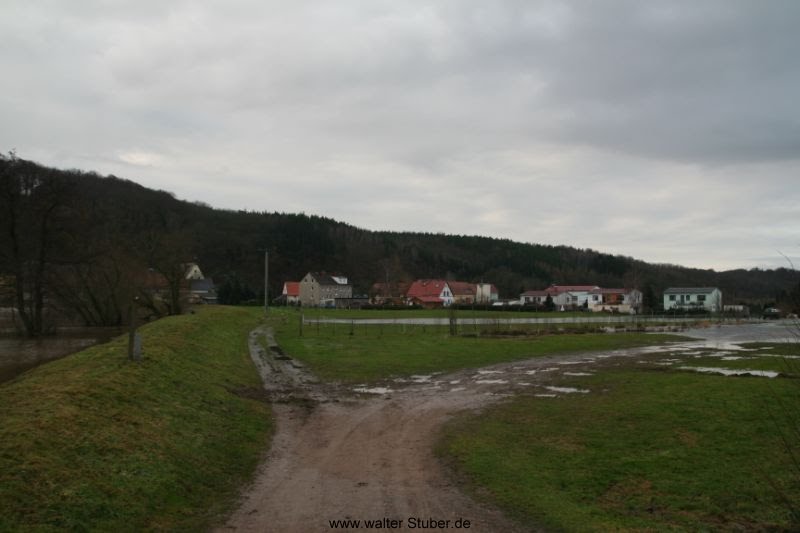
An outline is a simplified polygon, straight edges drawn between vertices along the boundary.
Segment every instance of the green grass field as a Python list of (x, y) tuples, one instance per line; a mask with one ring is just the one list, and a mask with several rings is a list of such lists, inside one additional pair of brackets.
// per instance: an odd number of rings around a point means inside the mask
[[(450, 336), (447, 326), (358, 325), (340, 324), (306, 325), (301, 336), (297, 312), (278, 310), (271, 313), (271, 323), (275, 328), (278, 342), (286, 352), (308, 364), (316, 375), (325, 380), (349, 383), (372, 382), (388, 378), (472, 368), (521, 359), (574, 352), (583, 352), (615, 349), (663, 343), (683, 339), (679, 336), (636, 333), (619, 333), (615, 334), (595, 333), (545, 334), (530, 337)], [(472, 335), (472, 327), (464, 327), (461, 331)]]
[[(800, 511), (800, 469), (794, 459), (800, 455), (800, 431), (796, 406), (800, 406), (800, 381), (787, 378), (725, 377), (661, 368), (605, 370), (589, 377), (563, 379), (560, 385), (589, 389), (591, 393), (545, 398), (522, 396), (479, 414), (461, 417), (448, 426), (438, 450), (475, 494), (494, 502), (521, 521), (554, 530), (579, 531), (619, 531), (796, 530), (800, 524), (790, 510)], [(737, 362), (717, 360), (717, 367)]]
[[(378, 309), (370, 309), (360, 310), (315, 308), (311, 307), (303, 308), (273, 308), (278, 310), (304, 314), (308, 319), (321, 318), (361, 319), (368, 318), (446, 318), (450, 315), (448, 309), (405, 309), (401, 310), (393, 309), (382, 310)], [(536, 317), (541, 318), (572, 317), (613, 316), (609, 313), (575, 312), (540, 312), (525, 310), (494, 310), (490, 311), (482, 310), (458, 309), (455, 314), (460, 318), (471, 318), (475, 317), (488, 318), (525, 318)]]
[(268, 405), (248, 398), (248, 391), (260, 390), (262, 384), (248, 356), (246, 335), (258, 322), (257, 313), (250, 310), (209, 306), (196, 314), (165, 318), (141, 328), (145, 358), (140, 364), (126, 361), (126, 338), (119, 338), (35, 369), (0, 387), (0, 531), (89, 531), (204, 530), (221, 519), (234, 503), (241, 484), (249, 478), (268, 443), (271, 425)]

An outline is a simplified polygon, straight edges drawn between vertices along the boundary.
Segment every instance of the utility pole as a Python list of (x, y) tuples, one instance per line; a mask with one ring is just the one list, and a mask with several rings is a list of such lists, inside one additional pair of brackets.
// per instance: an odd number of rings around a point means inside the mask
[(269, 291), (269, 252), (264, 249), (264, 313), (265, 315), (269, 313), (269, 304), (267, 300), (268, 295)]

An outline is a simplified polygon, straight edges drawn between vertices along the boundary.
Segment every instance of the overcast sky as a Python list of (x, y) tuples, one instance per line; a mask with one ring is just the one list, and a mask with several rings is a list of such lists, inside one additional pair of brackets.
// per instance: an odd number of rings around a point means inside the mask
[(484, 235), (537, 243), (570, 245), (660, 262), (715, 269), (786, 266), (782, 253), (800, 262), (800, 1), (704, 0), (570, 2), (485, 0), (154, 1), (0, 1), (0, 150), (49, 165), (112, 174), (217, 207), (319, 214), (366, 228)]

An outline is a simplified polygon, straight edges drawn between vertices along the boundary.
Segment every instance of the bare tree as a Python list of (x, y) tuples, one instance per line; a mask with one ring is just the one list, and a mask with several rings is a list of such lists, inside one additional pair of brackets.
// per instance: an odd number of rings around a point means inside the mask
[(45, 308), (48, 297), (48, 282), (53, 267), (63, 250), (59, 250), (65, 226), (62, 222), (68, 216), (74, 191), (74, 183), (68, 176), (51, 169), (47, 169), (28, 161), (20, 159), (13, 152), (6, 156), (0, 154), (0, 268), (13, 277), (14, 303), (26, 334), (30, 336), (39, 336), (47, 331)]

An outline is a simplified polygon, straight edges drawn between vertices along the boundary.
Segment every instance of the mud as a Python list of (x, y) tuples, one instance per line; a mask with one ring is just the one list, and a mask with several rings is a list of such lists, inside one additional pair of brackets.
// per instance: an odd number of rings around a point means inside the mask
[[(679, 345), (538, 358), (446, 374), (428, 375), (351, 387), (320, 383), (301, 364), (279, 350), (269, 330), (256, 330), (250, 336), (251, 355), (261, 374), (267, 394), (272, 400), (278, 431), (252, 486), (245, 491), (239, 508), (219, 531), (250, 531), (282, 533), (367, 530), (366, 526), (332, 529), (330, 520), (401, 519), (403, 527), (391, 529), (407, 530), (410, 518), (445, 520), (469, 519), (471, 531), (488, 532), (533, 531), (531, 527), (515, 523), (496, 510), (480, 504), (460, 491), (433, 453), (441, 426), (455, 415), (468, 410), (478, 410), (512, 395), (527, 394), (547, 402), (565, 394), (593, 394), (592, 390), (556, 386), (562, 379), (624, 364), (622, 360), (663, 361), (664, 352), (677, 351), (672, 357), (682, 357), (681, 352), (707, 344), (718, 345), (722, 339), (696, 341)], [(266, 337), (266, 349), (260, 341)]]

